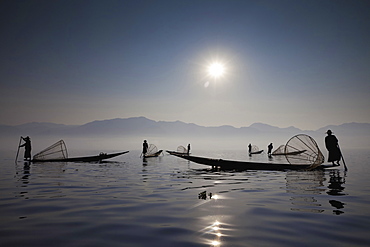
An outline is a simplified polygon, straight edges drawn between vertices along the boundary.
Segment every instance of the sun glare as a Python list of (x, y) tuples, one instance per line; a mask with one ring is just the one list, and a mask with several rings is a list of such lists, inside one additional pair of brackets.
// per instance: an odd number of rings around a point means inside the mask
[(208, 66), (208, 74), (212, 77), (216, 79), (222, 77), (224, 75), (225, 71), (225, 67), (222, 63), (216, 62), (214, 62)]

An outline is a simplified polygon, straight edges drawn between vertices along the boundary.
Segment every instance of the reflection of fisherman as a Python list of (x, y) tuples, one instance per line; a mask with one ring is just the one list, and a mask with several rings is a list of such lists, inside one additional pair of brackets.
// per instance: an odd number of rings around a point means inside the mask
[(337, 140), (336, 136), (332, 135), (332, 131), (330, 130), (326, 131), (327, 135), (325, 138), (325, 145), (328, 151), (328, 162), (332, 162), (334, 166), (334, 162), (336, 161), (338, 166), (340, 165), (339, 162), (341, 158), (341, 153), (338, 144), (338, 138)]
[(143, 149), (142, 154), (145, 155), (147, 153), (148, 149), (148, 144), (146, 140), (144, 140), (143, 147)]
[(191, 154), (190, 153), (190, 144), (188, 144), (187, 149), (187, 155)]
[(31, 141), (29, 137), (30, 136), (24, 137), (20, 137), (26, 142), (18, 147), (23, 147), (25, 148), (24, 157), (25, 160), (31, 160)]
[(271, 152), (273, 148), (273, 144), (271, 142), (268, 146), (268, 156), (271, 156)]

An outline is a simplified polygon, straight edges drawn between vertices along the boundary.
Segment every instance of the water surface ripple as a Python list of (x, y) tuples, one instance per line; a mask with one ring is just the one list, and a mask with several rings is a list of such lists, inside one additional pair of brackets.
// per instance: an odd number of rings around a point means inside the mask
[[(203, 166), (168, 155), (143, 161), (140, 157), (140, 152), (133, 151), (114, 160), (102, 163), (57, 163), (31, 164), (20, 162), (14, 163), (11, 154), (2, 153), (1, 163), (2, 171), (0, 179), (1, 192), (0, 199), (0, 246), (169, 246), (303, 246), (353, 246), (370, 246), (369, 234), (370, 216), (368, 206), (370, 202), (369, 192), (368, 152), (347, 151), (346, 163), (350, 170), (346, 172), (341, 168), (322, 171), (214, 171)], [(244, 158), (243, 153), (233, 153), (232, 156), (239, 160)], [(220, 153), (204, 152), (210, 157), (216, 157)], [(198, 197), (201, 192), (205, 192), (206, 198)]]

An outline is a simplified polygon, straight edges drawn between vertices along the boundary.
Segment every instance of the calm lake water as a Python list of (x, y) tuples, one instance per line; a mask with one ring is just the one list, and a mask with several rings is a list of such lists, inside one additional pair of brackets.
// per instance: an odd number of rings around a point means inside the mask
[[(0, 246), (176, 246), (360, 246), (370, 246), (370, 184), (369, 179), (370, 151), (344, 150), (345, 161), (349, 170), (345, 172), (343, 167), (322, 171), (245, 171), (241, 172), (225, 171), (214, 172), (203, 166), (168, 155), (149, 159), (145, 162), (139, 158), (141, 151), (134, 151), (101, 164), (81, 163), (65, 163), (27, 164), (20, 162), (14, 163), (15, 153), (7, 152), (0, 152), (1, 173), (0, 182)], [(194, 155), (243, 160), (250, 159), (243, 151), (236, 152), (194, 151)], [(199, 199), (198, 194), (204, 191), (213, 194), (212, 199)], [(264, 155), (251, 159), (264, 159)]]

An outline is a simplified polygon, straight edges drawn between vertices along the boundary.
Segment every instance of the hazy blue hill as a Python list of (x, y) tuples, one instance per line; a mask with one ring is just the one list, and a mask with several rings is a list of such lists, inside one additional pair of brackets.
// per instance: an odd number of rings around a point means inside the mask
[(281, 128), (277, 127), (262, 123), (255, 123), (251, 125), (248, 127), (253, 128), (258, 130), (261, 132), (283, 132), (296, 133), (300, 133), (303, 131), (299, 129), (292, 126), (287, 128)]
[(18, 128), (14, 126), (4, 125), (0, 125), (0, 134), (3, 135), (11, 135), (18, 134), (19, 130)]
[(370, 123), (357, 123), (351, 122), (353, 123), (346, 123), (339, 125), (329, 125), (324, 127), (317, 130), (317, 132), (326, 133), (327, 130), (332, 130), (334, 134), (337, 133), (340, 135), (369, 135), (370, 133)]
[(329, 125), (321, 128), (315, 131), (304, 131), (292, 126), (287, 128), (281, 128), (262, 123), (255, 123), (247, 127), (236, 128), (232, 126), (205, 127), (192, 123), (186, 123), (179, 121), (170, 122), (166, 121), (154, 121), (144, 117), (123, 118), (93, 121), (79, 126), (50, 123), (41, 123), (35, 122), (14, 126), (0, 125), (0, 137), (9, 137), (15, 140), (21, 136), (28, 135), (36, 139), (43, 137), (55, 137), (55, 139), (62, 139), (72, 137), (101, 137), (108, 141), (112, 138), (132, 137), (137, 143), (137, 139), (148, 138), (153, 139), (155, 138), (163, 140), (173, 139), (175, 143), (179, 143), (195, 140), (201, 140), (205, 143), (216, 142), (232, 143), (240, 142), (242, 146), (247, 143), (257, 144), (263, 149), (268, 143), (273, 142), (275, 146), (286, 143), (292, 137), (297, 134), (307, 134), (311, 136), (322, 146), (327, 129), (331, 129), (337, 136), (340, 140), (341, 144), (351, 147), (366, 147), (370, 146), (370, 123), (347, 123), (339, 125)]
[(151, 120), (144, 117), (137, 117), (124, 119), (119, 118), (107, 120), (103, 120), (95, 121), (82, 125), (72, 130), (73, 133), (77, 135), (130, 135), (137, 134), (154, 133), (163, 134), (164, 131), (157, 122)]

